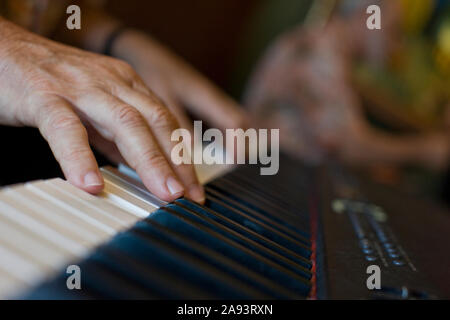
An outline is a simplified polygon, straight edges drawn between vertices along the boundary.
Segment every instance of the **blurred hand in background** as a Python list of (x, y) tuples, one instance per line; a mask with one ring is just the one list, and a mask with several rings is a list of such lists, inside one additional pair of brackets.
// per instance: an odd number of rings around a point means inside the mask
[(448, 165), (450, 154), (449, 134), (445, 131), (423, 134), (409, 134), (399, 135), (389, 134), (372, 127), (366, 119), (360, 98), (352, 83), (352, 65), (355, 60), (364, 60), (377, 66), (385, 64), (400, 40), (399, 22), (402, 14), (397, 2), (383, 1), (383, 31), (370, 31), (365, 28), (365, 7), (340, 15), (333, 16), (325, 28), (305, 27), (300, 26), (280, 36), (269, 48), (257, 67), (247, 88), (245, 102), (262, 127), (280, 128), (281, 144), (283, 149), (311, 163), (316, 163), (332, 158), (351, 164), (416, 164), (439, 170)]

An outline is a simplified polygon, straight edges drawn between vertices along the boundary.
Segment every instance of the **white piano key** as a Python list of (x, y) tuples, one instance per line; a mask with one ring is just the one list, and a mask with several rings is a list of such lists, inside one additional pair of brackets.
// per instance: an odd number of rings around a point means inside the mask
[[(234, 169), (237, 165), (229, 164), (215, 164), (211, 165), (205, 164), (195, 164), (194, 166), (196, 173), (198, 179), (201, 184), (206, 184), (211, 181), (219, 177), (224, 175)], [(137, 181), (142, 182), (142, 181), (138, 175), (134, 170), (127, 166), (123, 164), (119, 164), (118, 171), (124, 174)], [(222, 150), (217, 151), (220, 153), (219, 157), (223, 158), (226, 151)]]
[[(72, 261), (79, 260), (88, 254), (92, 248), (110, 239), (113, 235), (137, 222), (141, 218), (146, 217), (158, 208), (145, 198), (133, 192), (133, 187), (116, 179), (105, 178), (105, 189), (100, 196), (93, 196), (79, 189), (60, 179), (35, 182), (0, 190), (0, 281), (4, 278), (4, 284), (0, 286), (0, 298), (4, 297), (14, 291), (32, 286), (59, 270)], [(14, 265), (19, 265), (18, 269), (10, 269)]]
[(68, 238), (56, 231), (50, 228), (44, 224), (32, 217), (10, 205), (0, 200), (0, 215), (7, 219), (16, 223), (20, 225), (31, 232), (38, 235), (43, 238), (44, 238), (53, 243), (73, 256), (77, 257), (84, 256), (87, 250), (84, 246)]
[(116, 232), (109, 224), (110, 220), (108, 220), (104, 217), (99, 217), (98, 213), (90, 211), (90, 212), (83, 211), (76, 207), (78, 203), (60, 193), (55, 191), (43, 182), (37, 182), (33, 183), (27, 183), (25, 187), (59, 207), (65, 209), (69, 212), (79, 217), (89, 223), (100, 231), (110, 236), (115, 234)]
[(45, 279), (45, 273), (36, 265), (16, 253), (11, 251), (0, 244), (0, 269), (2, 272), (22, 281), (28, 286), (32, 286)]
[[(130, 188), (129, 184), (122, 181), (116, 177), (112, 176), (111, 173), (106, 171), (103, 176), (105, 181), (109, 186), (114, 188), (114, 193), (122, 195), (128, 201), (146, 210), (153, 210), (163, 205), (167, 204), (167, 202), (160, 201), (161, 205), (153, 203), (151, 199), (146, 198), (147, 195), (155, 196), (148, 194), (143, 194), (141, 196), (135, 192), (135, 189)], [(136, 190), (140, 193), (143, 191)]]
[(147, 211), (134, 205), (122, 198), (105, 190), (96, 196), (100, 198), (104, 201), (113, 205), (117, 206), (123, 210), (133, 213), (136, 217), (139, 221), (139, 219), (147, 217), (149, 214)]
[(32, 237), (28, 232), (24, 232), (23, 229), (15, 227), (15, 226), (8, 223), (5, 219), (0, 219), (0, 242), (15, 252), (17, 252), (25, 256), (35, 263), (40, 265), (48, 272), (57, 272), (64, 261), (67, 261), (68, 256), (65, 256), (59, 251), (49, 246), (44, 242), (37, 240), (36, 237)]
[(133, 179), (116, 169), (112, 167), (105, 167), (101, 168), (101, 172), (104, 178), (105, 179), (145, 202), (153, 206), (158, 208), (167, 205), (167, 202), (162, 200), (158, 198), (147, 190), (147, 188), (143, 185), (141, 181), (137, 181)]
[(78, 257), (72, 253), (68, 250), (57, 243), (56, 243), (49, 238), (41, 235), (33, 230), (28, 229), (15, 221), (9, 219), (5, 217), (0, 214), (0, 224), (10, 229), (9, 232), (16, 232), (20, 234), (34, 242), (40, 245), (47, 247), (52, 254), (46, 257), (50, 258), (49, 261), (55, 259), (55, 261), (61, 261), (61, 263), (65, 263), (65, 262)]
[(77, 209), (79, 211), (87, 214), (98, 221), (107, 226), (115, 231), (119, 230), (123, 228), (122, 222), (109, 214), (98, 208), (90, 205), (81, 199), (70, 194), (76, 188), (68, 183), (64, 184), (61, 184), (57, 187), (51, 183), (53, 181), (43, 181), (45, 182), (33, 184), (38, 187), (42, 190), (52, 195), (65, 204)]
[(125, 210), (134, 214), (140, 218), (144, 218), (157, 209), (156, 207), (146, 202), (145, 202), (129, 193), (127, 191), (111, 182), (107, 179), (105, 179), (105, 187), (103, 192), (99, 196), (110, 201)]
[(117, 170), (122, 173), (137, 181), (142, 183), (142, 181), (136, 171), (124, 164), (120, 163), (118, 166)]
[(108, 214), (115, 219), (120, 222), (122, 226), (128, 227), (137, 222), (136, 216), (114, 205), (109, 203), (98, 197), (94, 196), (75, 187), (71, 185), (67, 182), (61, 179), (55, 179), (45, 182), (55, 188), (60, 188), (61, 191), (66, 192), (66, 194), (72, 197), (75, 197), (82, 201), (91, 208), (96, 208), (97, 210), (101, 210), (104, 214)]
[(10, 275), (5, 273), (0, 270), (0, 300), (13, 298), (17, 295), (24, 291), (27, 287), (23, 282), (15, 278)]
[(103, 239), (103, 234), (99, 235), (97, 230), (83, 220), (73, 215), (66, 210), (55, 206), (31, 191), (22, 187), (15, 187), (7, 190), (0, 195), (0, 199), (44, 224), (53, 230), (57, 230), (66, 237), (86, 247), (92, 246), (98, 243), (100, 239)]
[(29, 253), (32, 253), (28, 251), (23, 248), (18, 248), (17, 245), (11, 244), (11, 241), (5, 242), (0, 241), (0, 246), (4, 249), (14, 253), (17, 256), (31, 264), (38, 270), (39, 274), (45, 275), (50, 274), (53, 270), (46, 265), (40, 260), (38, 259), (34, 256)]

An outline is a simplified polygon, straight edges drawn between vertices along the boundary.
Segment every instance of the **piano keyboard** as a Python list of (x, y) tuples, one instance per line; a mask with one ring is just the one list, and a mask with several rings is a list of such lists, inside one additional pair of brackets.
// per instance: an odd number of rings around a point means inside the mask
[[(251, 167), (241, 167), (236, 170), (206, 185), (206, 203), (203, 207), (187, 199), (180, 199), (167, 204), (150, 194), (140, 182), (114, 168), (101, 168), (106, 187), (100, 196), (92, 196), (59, 179), (33, 182), (3, 189), (0, 194), (0, 297), (55, 298), (112, 298), (117, 299), (144, 298), (306, 298), (310, 294), (313, 263), (308, 213), (295, 210), (307, 195), (296, 194), (297, 177), (293, 176), (260, 177)], [(72, 264), (80, 265), (82, 275), (82, 290), (68, 290), (66, 284), (66, 267)]]
[[(392, 203), (406, 204), (397, 194), (390, 204), (396, 214), (389, 215), (389, 210), (370, 203), (359, 185), (345, 182), (343, 178), (333, 178), (333, 171), (319, 171), (304, 167), (283, 156), (279, 173), (274, 176), (260, 176), (258, 167), (240, 166), (205, 184), (206, 204), (199, 205), (187, 199), (179, 199), (171, 203), (161, 201), (148, 192), (132, 171), (126, 168), (102, 168), (105, 184), (104, 192), (98, 196), (92, 196), (59, 179), (32, 182), (5, 188), (0, 191), (0, 298), (41, 299), (289, 299), (342, 298), (427, 298), (448, 296), (449, 262), (445, 239), (450, 231), (450, 220), (442, 212), (415, 202), (405, 214)], [(374, 291), (367, 289), (367, 267), (375, 264), (381, 268), (383, 289)], [(68, 290), (67, 283), (67, 267), (71, 265), (79, 266), (81, 273), (81, 289)], [(421, 226), (428, 226), (434, 230), (433, 237)], [(380, 197), (380, 201), (393, 199), (389, 191), (386, 198)], [(430, 210), (426, 216), (421, 215), (425, 209)], [(375, 188), (374, 196), (381, 191)]]

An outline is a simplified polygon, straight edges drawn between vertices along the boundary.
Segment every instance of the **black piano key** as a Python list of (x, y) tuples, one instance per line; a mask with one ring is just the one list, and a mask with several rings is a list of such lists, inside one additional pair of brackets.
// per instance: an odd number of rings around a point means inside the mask
[(196, 222), (179, 212), (180, 208), (169, 205), (153, 213), (149, 218), (156, 221), (173, 230), (180, 233), (216, 250), (241, 263), (246, 265), (253, 270), (297, 292), (305, 296), (309, 293), (310, 283), (306, 278), (292, 272), (278, 265), (240, 244), (219, 233)]
[(207, 264), (191, 255), (176, 248), (162, 241), (148, 233), (144, 233), (138, 229), (134, 228), (118, 237), (110, 243), (116, 248), (126, 251), (144, 265), (156, 265), (160, 268), (164, 268), (176, 278), (181, 278), (210, 293), (211, 298), (233, 299), (268, 298), (260, 292), (253, 290), (241, 282), (225, 273), (212, 266)]
[[(251, 190), (256, 189), (257, 192), (268, 194), (269, 198), (273, 197), (275, 202), (280, 201), (294, 207), (303, 207), (307, 202), (308, 191), (314, 182), (314, 178), (310, 173), (315, 170), (311, 168), (308, 170), (299, 170), (299, 165), (297, 163), (290, 167), (283, 166), (276, 175), (270, 176), (261, 176), (258, 171), (252, 170), (250, 166), (241, 166), (221, 177), (230, 179), (239, 183), (243, 182), (249, 185)], [(299, 190), (303, 190), (303, 192), (299, 194)], [(264, 188), (259, 187), (264, 185)]]
[(269, 201), (265, 198), (258, 195), (252, 190), (245, 188), (237, 183), (223, 179), (219, 179), (211, 183), (211, 184), (239, 197), (240, 200), (252, 205), (260, 210), (262, 209), (266, 212), (276, 216), (294, 225), (307, 236), (309, 237), (308, 228), (309, 230), (309, 218), (305, 217), (304, 213), (299, 212), (299, 209), (293, 211), (289, 207), (288, 209), (280, 207), (279, 204)]
[(23, 300), (87, 300), (96, 299), (100, 298), (82, 286), (82, 290), (69, 290), (66, 283), (68, 275), (64, 272), (59, 274), (55, 277), (40, 284), (35, 288), (28, 292), (24, 295), (18, 297), (18, 299)]
[(207, 186), (205, 188), (206, 196), (221, 204), (221, 205), (230, 207), (236, 210), (241, 213), (243, 213), (250, 218), (255, 220), (266, 226), (270, 226), (271, 228), (276, 230), (280, 233), (290, 237), (303, 244), (310, 248), (311, 243), (309, 239), (299, 234), (293, 227), (289, 225), (289, 227), (284, 224), (284, 222), (277, 221), (270, 216), (261, 213), (252, 209), (222, 193)]
[(68, 290), (66, 283), (68, 275), (64, 272), (54, 278), (49, 280), (38, 286), (29, 294), (24, 297), (24, 299), (37, 300), (45, 300), (49, 299), (56, 300), (102, 299), (153, 299), (157, 297), (138, 285), (131, 283), (121, 275), (111, 270), (107, 267), (94, 261), (92, 256), (78, 264), (81, 271), (81, 289)]
[(120, 274), (129, 281), (134, 283), (138, 283), (159, 298), (166, 299), (204, 299), (211, 298), (211, 294), (204, 291), (194, 284), (188, 282), (181, 278), (177, 277), (163, 269), (151, 264), (144, 265), (138, 260), (129, 255), (127, 251), (121, 250), (113, 245), (106, 245), (99, 248), (91, 258), (93, 260), (103, 264), (109, 268)]
[(121, 267), (127, 267), (123, 262), (122, 256), (119, 260), (115, 255), (116, 261), (112, 262), (105, 259), (104, 253), (99, 253), (99, 249), (79, 264), (81, 272), (81, 289), (77, 289), (69, 290), (66, 283), (68, 275), (64, 272), (40, 285), (24, 297), (24, 299), (37, 300), (46, 300), (50, 299), (55, 300), (104, 299), (151, 299), (165, 297), (158, 295), (137, 283), (132, 281), (127, 277), (133, 270), (124, 273), (111, 267), (111, 265), (116, 265), (122, 263)]
[[(265, 197), (260, 195), (251, 188), (249, 187), (245, 187), (238, 182), (229, 180), (225, 178), (220, 178), (208, 184), (216, 188), (219, 188), (238, 198), (246, 203), (255, 207), (255, 209), (261, 209), (267, 212), (274, 214), (281, 219), (288, 221), (289, 223), (298, 225), (302, 228), (303, 225), (308, 225), (308, 220), (307, 212), (298, 209), (304, 207), (302, 206), (295, 208), (290, 207), (286, 208), (282, 207), (279, 203), (271, 201)], [(267, 183), (262, 182), (259, 188), (266, 188), (265, 184)]]
[(152, 220), (147, 219), (136, 224), (135, 228), (141, 230), (146, 233), (149, 233), (158, 238), (168, 242), (184, 251), (189, 253), (202, 260), (226, 272), (251, 286), (260, 290), (272, 298), (283, 299), (298, 299), (302, 297), (296, 293), (285, 288), (272, 280), (265, 278), (249, 269), (245, 265), (238, 263), (200, 243), (194, 241), (191, 237), (187, 237), (181, 234), (176, 233)]
[[(235, 183), (244, 188), (251, 191), (251, 193), (260, 198), (261, 197), (269, 202), (273, 205), (274, 203), (281, 210), (289, 212), (293, 212), (297, 213), (301, 215), (305, 215), (305, 213), (300, 211), (298, 208), (306, 207), (303, 202), (302, 205), (297, 204), (295, 205), (291, 202), (286, 200), (292, 199), (286, 195), (282, 190), (278, 189), (280, 187), (275, 187), (270, 183), (268, 178), (262, 179), (247, 180), (245, 176), (234, 175), (228, 174), (228, 175), (221, 177), (220, 180), (224, 180), (231, 183)], [(299, 198), (298, 194), (295, 198)]]
[[(257, 233), (243, 225), (237, 223), (223, 215), (210, 209), (192, 202), (186, 199), (179, 199), (174, 202), (185, 209), (190, 210), (203, 216), (213, 220), (222, 225), (240, 234), (244, 237), (253, 241), (273, 252), (275, 255), (274, 261), (296, 272), (297, 266), (302, 266), (303, 268), (301, 273), (311, 268), (311, 263), (308, 259), (310, 255), (310, 251), (304, 246), (304, 253), (297, 254), (283, 247), (258, 233)], [(309, 270), (308, 273), (310, 277)]]
[(209, 208), (214, 211), (219, 213), (241, 225), (246, 227), (278, 244), (285, 249), (293, 252), (302, 257), (309, 259), (311, 252), (310, 246), (301, 242), (287, 234), (283, 233), (264, 222), (256, 219), (244, 212), (228, 205), (219, 199), (207, 193), (206, 198), (205, 207)]
[(287, 218), (278, 212), (275, 213), (271, 211), (262, 208), (260, 203), (257, 205), (254, 200), (248, 199), (242, 194), (236, 195), (237, 191), (230, 187), (219, 185), (214, 182), (207, 185), (207, 189), (212, 189), (218, 193), (222, 194), (229, 197), (237, 202), (242, 204), (247, 207), (271, 219), (287, 228), (289, 228), (300, 236), (306, 239), (310, 239), (310, 235), (308, 229), (309, 223), (305, 224), (291, 218), (292, 217)]
[[(226, 226), (215, 221), (209, 217), (186, 207), (178, 205), (169, 205), (166, 207), (176, 211), (196, 222), (228, 238), (233, 241), (238, 243), (257, 253), (276, 264), (291, 271), (304, 278), (309, 280), (311, 278), (311, 274), (310, 270), (301, 265), (294, 263), (278, 253), (263, 246), (250, 238), (250, 233), (240, 227), (238, 232)], [(255, 234), (251, 231), (252, 236)]]
[(117, 299), (121, 300), (130, 299), (154, 299), (159, 297), (156, 296), (144, 287), (136, 283), (131, 282), (121, 274), (111, 269), (106, 265), (93, 259), (90, 257), (79, 265), (81, 270), (81, 282), (82, 290), (86, 290), (98, 299)]
[[(225, 177), (229, 181), (234, 181), (238, 184), (247, 189), (256, 192), (259, 196), (261, 198), (265, 199), (273, 205), (275, 204), (277, 208), (282, 209), (287, 212), (291, 212), (300, 218), (304, 222), (309, 220), (309, 211), (304, 209), (307, 209), (311, 190), (307, 189), (296, 188), (295, 186), (289, 185), (292, 190), (287, 190), (282, 186), (274, 185), (271, 179), (263, 178), (265, 179), (256, 179), (250, 183), (246, 181), (243, 181), (234, 177)], [(285, 181), (286, 185), (290, 183)]]

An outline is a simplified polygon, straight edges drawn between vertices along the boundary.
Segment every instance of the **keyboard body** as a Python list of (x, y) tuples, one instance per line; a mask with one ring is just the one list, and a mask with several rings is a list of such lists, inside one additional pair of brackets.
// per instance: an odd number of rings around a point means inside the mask
[[(321, 176), (322, 199), (320, 200), (322, 217), (322, 233), (325, 248), (324, 253), (326, 283), (323, 297), (334, 299), (450, 299), (450, 256), (448, 246), (450, 242), (450, 211), (428, 199), (420, 199), (415, 196), (372, 183), (355, 175), (343, 174), (342, 170), (335, 167), (328, 167)], [(368, 290), (366, 284), (368, 278), (367, 267), (371, 265), (378, 265), (381, 271), (381, 290)]]

